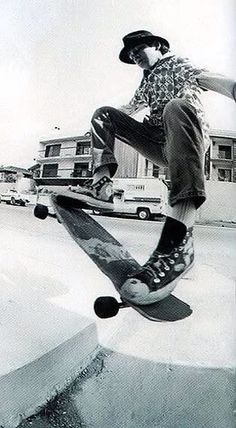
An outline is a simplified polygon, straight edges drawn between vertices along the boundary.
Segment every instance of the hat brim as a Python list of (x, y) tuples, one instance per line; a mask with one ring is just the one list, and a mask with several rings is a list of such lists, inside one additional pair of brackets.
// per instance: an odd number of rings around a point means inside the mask
[(125, 47), (120, 51), (119, 58), (122, 62), (129, 64), (135, 64), (135, 62), (129, 58), (129, 51), (136, 46), (142, 43), (147, 43), (147, 44), (155, 42), (159, 42), (164, 45), (168, 48), (170, 47), (169, 42), (165, 39), (161, 37), (157, 36), (145, 36), (147, 37), (143, 37), (138, 40), (136, 38), (136, 42), (130, 43), (129, 47)]

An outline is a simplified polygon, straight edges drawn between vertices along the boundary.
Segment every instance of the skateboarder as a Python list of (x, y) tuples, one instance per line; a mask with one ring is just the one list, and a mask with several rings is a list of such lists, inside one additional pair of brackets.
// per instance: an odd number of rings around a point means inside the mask
[[(171, 188), (169, 196), (169, 209), (159, 241), (152, 255), (139, 271), (135, 272), (127, 283), (127, 289), (123, 291), (127, 298), (132, 299), (137, 291), (136, 287), (139, 282), (144, 283), (155, 298), (172, 291), (179, 277), (192, 266), (194, 257), (193, 240), (192, 234), (196, 211), (204, 202), (206, 198), (204, 182), (204, 155), (210, 143), (208, 127), (200, 97), (203, 89), (216, 91), (235, 100), (236, 96), (236, 85), (234, 81), (223, 76), (210, 73), (203, 69), (197, 68), (187, 59), (178, 57), (171, 52), (169, 42), (165, 39), (143, 30), (127, 34), (123, 39), (123, 47), (119, 56), (120, 60), (127, 64), (135, 64), (143, 70), (141, 83), (129, 104), (118, 109), (111, 107), (102, 107), (95, 111), (91, 123), (91, 134), (93, 150), (93, 182), (77, 189), (81, 197), (92, 205), (112, 210), (113, 204), (113, 194), (112, 179), (117, 169), (117, 162), (114, 156), (114, 144), (115, 138), (131, 146), (156, 165), (168, 166), (171, 180)], [(151, 114), (145, 117), (142, 124), (130, 116), (148, 106)]]

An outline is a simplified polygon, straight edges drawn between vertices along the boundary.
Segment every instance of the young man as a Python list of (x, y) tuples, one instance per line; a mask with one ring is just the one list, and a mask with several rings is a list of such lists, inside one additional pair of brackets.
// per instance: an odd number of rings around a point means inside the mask
[[(171, 53), (168, 40), (142, 30), (130, 33), (123, 38), (124, 46), (119, 55), (120, 60), (125, 63), (138, 65), (143, 71), (143, 77), (140, 85), (129, 104), (118, 109), (107, 107), (99, 108), (92, 117), (91, 131), (93, 150), (93, 183), (78, 190), (79, 197), (95, 207), (108, 210), (113, 208), (113, 191), (111, 178), (117, 170), (117, 164), (114, 154), (114, 144), (115, 138), (130, 145), (155, 164), (169, 166), (171, 185), (169, 199), (169, 211), (156, 249), (140, 271), (136, 272), (127, 280), (122, 289), (123, 296), (137, 303), (147, 303), (163, 298), (173, 290), (178, 279), (192, 266), (194, 258), (193, 239), (192, 234), (196, 211), (206, 199), (204, 183), (204, 154), (210, 143), (208, 128), (200, 98), (203, 89), (211, 89), (235, 99), (235, 82), (220, 75), (213, 75), (192, 65), (188, 59), (180, 58)], [(141, 123), (130, 117), (147, 105), (151, 114)]]

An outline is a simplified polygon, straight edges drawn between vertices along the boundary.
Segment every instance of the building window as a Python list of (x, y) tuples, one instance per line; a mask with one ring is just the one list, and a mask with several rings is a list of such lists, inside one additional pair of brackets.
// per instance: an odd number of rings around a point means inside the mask
[(90, 153), (90, 143), (89, 141), (87, 142), (77, 142), (76, 151), (76, 155), (89, 155)]
[(220, 159), (232, 159), (232, 147), (227, 145), (219, 145), (219, 150), (218, 154)]
[(60, 156), (60, 154), (61, 144), (55, 144), (53, 145), (47, 145), (46, 148), (45, 153), (45, 157), (51, 157)]
[(153, 177), (154, 177), (158, 178), (159, 176), (159, 171), (160, 169), (158, 165), (153, 164), (153, 175), (152, 173)]
[(231, 182), (232, 180), (232, 173), (231, 169), (224, 169), (218, 168), (218, 180), (220, 181), (224, 181)]
[(145, 168), (144, 175), (147, 176), (148, 174), (148, 161), (149, 160), (145, 159)]
[(72, 174), (73, 177), (89, 177), (91, 176), (91, 172), (89, 170), (89, 163), (75, 163), (74, 166), (74, 170)]
[(154, 176), (156, 177), (156, 175), (154, 175), (154, 173), (157, 174), (157, 170), (158, 166), (153, 164), (152, 162), (147, 159), (145, 159), (145, 164), (144, 175), (147, 176)]
[(211, 153), (210, 152), (211, 148), (209, 147), (205, 155), (204, 169), (204, 173), (207, 180), (211, 179), (210, 178), (210, 157)]
[(43, 165), (43, 168), (42, 177), (57, 177), (58, 169), (58, 164), (45, 164), (47, 165)]

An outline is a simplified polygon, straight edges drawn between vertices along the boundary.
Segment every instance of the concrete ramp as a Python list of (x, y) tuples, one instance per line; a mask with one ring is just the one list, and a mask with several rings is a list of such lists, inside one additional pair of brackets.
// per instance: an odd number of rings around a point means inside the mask
[[(192, 317), (172, 323), (155, 323), (148, 321), (131, 309), (123, 310), (118, 317), (118, 322), (111, 337), (100, 335), (100, 341), (103, 346), (102, 350), (77, 378), (49, 407), (53, 410), (49, 419), (42, 413), (30, 419), (30, 427), (35, 428), (42, 427), (48, 428), (49, 421), (59, 427), (129, 428), (235, 428), (235, 370), (236, 364), (235, 341), (235, 318), (234, 285), (233, 281), (206, 264), (200, 264), (179, 284), (176, 294), (190, 303), (194, 311)], [(109, 320), (99, 320), (98, 331), (104, 329)], [(22, 424), (21, 428), (29, 427)]]
[(194, 311), (192, 317), (173, 323), (153, 323), (146, 320), (131, 310), (122, 313), (119, 328), (111, 339), (106, 342), (107, 346), (64, 395), (70, 404), (70, 415), (86, 427), (101, 428), (127, 428), (200, 428), (235, 428), (235, 371), (236, 363), (235, 340), (235, 319), (234, 282), (207, 265), (201, 264), (196, 266), (186, 279), (182, 280), (176, 291), (179, 297), (185, 298), (191, 305)]

